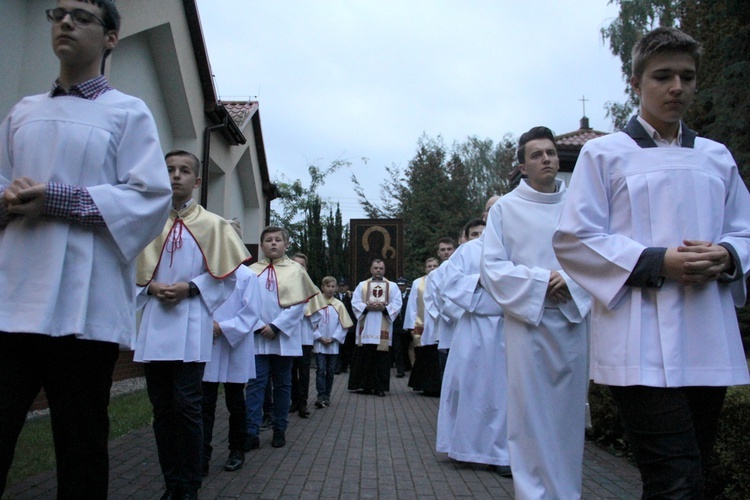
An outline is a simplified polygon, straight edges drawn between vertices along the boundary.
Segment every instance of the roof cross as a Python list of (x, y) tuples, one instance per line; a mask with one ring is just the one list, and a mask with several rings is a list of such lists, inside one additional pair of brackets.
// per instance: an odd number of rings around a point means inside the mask
[(585, 96), (584, 94), (581, 99), (577, 99), (582, 102), (583, 110), (583, 115), (584, 117), (586, 116), (585, 107), (585, 103), (590, 100), (588, 99), (586, 99)]

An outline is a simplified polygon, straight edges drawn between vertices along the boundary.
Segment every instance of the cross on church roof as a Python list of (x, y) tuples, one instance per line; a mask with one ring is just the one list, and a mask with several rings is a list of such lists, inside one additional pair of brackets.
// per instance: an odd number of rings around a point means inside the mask
[(581, 99), (577, 99), (582, 102), (583, 110), (583, 114), (584, 118), (586, 116), (585, 107), (585, 102), (590, 100), (585, 98), (585, 95), (583, 95)]

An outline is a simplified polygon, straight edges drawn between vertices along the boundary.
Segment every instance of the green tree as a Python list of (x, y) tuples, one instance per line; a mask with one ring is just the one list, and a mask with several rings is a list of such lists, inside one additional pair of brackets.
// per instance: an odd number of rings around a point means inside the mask
[[(746, 185), (750, 186), (750, 96), (746, 85), (750, 78), (750, 10), (744, 0), (609, 0), (621, 7), (617, 18), (601, 31), (603, 38), (609, 40), (611, 51), (621, 59), (623, 76), (627, 83), (631, 73), (631, 53), (633, 45), (641, 35), (657, 26), (678, 26), (703, 44), (703, 55), (698, 74), (698, 93), (685, 118), (687, 123), (701, 135), (725, 143), (735, 157)], [(615, 128), (620, 130), (637, 105), (637, 99), (628, 85), (629, 100), (625, 104), (607, 103), (608, 113), (613, 119)]]
[[(322, 200), (317, 190), (324, 184), (326, 177), (343, 166), (350, 166), (346, 161), (334, 161), (325, 170), (311, 164), (308, 168), (310, 179), (309, 187), (305, 187), (299, 179), (288, 182), (283, 178), (275, 181), (279, 189), (280, 195), (272, 209), (271, 218), (272, 224), (284, 227), (290, 232), (290, 242), (289, 255), (300, 252), (308, 256), (308, 273), (315, 283), (319, 284), (323, 276), (330, 274), (337, 276), (346, 274), (340, 270), (348, 267), (348, 229), (343, 227), (340, 210), (337, 204), (335, 217), (328, 202)], [(330, 261), (330, 255), (337, 255), (338, 259), (335, 264)], [(328, 217), (323, 215), (326, 209), (329, 213)]]

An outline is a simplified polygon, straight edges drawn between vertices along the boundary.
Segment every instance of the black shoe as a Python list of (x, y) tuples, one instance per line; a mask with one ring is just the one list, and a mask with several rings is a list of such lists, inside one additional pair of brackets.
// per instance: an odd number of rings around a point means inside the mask
[(274, 430), (272, 441), (271, 443), (272, 447), (278, 448), (283, 447), (286, 445), (285, 435), (285, 431)]
[(245, 452), (248, 452), (259, 448), (259, 440), (258, 436), (249, 433), (245, 441)]
[(300, 406), (298, 413), (300, 418), (308, 418), (310, 414), (310, 412), (306, 406)]
[(384, 391), (378, 391), (374, 394), (376, 394), (376, 396), (381, 397), (385, 397), (385, 395)]
[(263, 419), (259, 427), (261, 431), (267, 430), (268, 429), (272, 427), (272, 419), (271, 415), (265, 414), (267, 415), (264, 415)]
[(232, 472), (241, 469), (244, 464), (244, 452), (237, 450), (231, 450), (227, 461), (224, 466), (224, 470)]
[(314, 404), (316, 408), (317, 408), (321, 409), (325, 407), (325, 405), (324, 401), (320, 400), (317, 400)]
[(160, 498), (160, 500), (176, 500), (181, 497), (177, 488), (167, 488), (163, 495)]
[(202, 463), (201, 471), (204, 478), (205, 477), (209, 475), (209, 461), (204, 459)]
[(405, 377), (405, 373), (403, 372), (398, 372), (396, 376), (397, 378), (401, 378)]
[(511, 469), (511, 467), (506, 465), (498, 466), (492, 465), (489, 469), (497, 473), (502, 477), (507, 478), (511, 478), (513, 477)]
[(299, 405), (296, 403), (292, 403), (289, 408), (289, 413), (293, 413), (298, 411), (299, 409)]

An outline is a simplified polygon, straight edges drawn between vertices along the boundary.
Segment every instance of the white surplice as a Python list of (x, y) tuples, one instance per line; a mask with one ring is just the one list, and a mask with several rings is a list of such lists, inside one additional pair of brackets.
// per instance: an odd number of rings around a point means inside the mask
[[(320, 316), (313, 333), (315, 341), (313, 351), (316, 353), (335, 355), (339, 354), (339, 345), (344, 343), (348, 329), (343, 328), (341, 324), (338, 311), (330, 304), (325, 308), (315, 313)], [(326, 338), (335, 340), (330, 344), (324, 344), (318, 340)]]
[[(363, 292), (366, 288), (370, 279), (359, 283), (352, 296), (352, 307), (358, 321), (357, 328), (357, 344), (380, 344), (380, 338), (383, 314), (380, 312), (366, 312), (366, 304), (363, 300)], [(388, 346), (392, 345), (393, 333), (393, 323), (400, 312), (402, 304), (401, 292), (396, 283), (386, 280), (383, 281), (388, 284), (389, 296), (389, 301), (385, 309), (387, 319), (389, 338)]]
[(253, 329), (258, 320), (260, 312), (260, 285), (256, 275), (242, 264), (235, 272), (236, 282), (234, 290), (228, 299), (214, 312), (213, 319), (218, 323), (222, 333), (219, 337), (213, 339), (211, 359), (205, 366), (203, 382), (234, 383), (246, 383), (248, 379), (255, 378), (255, 367)]
[(163, 256), (153, 278), (154, 282), (171, 284), (181, 282), (193, 282), (198, 288), (201, 294), (183, 299), (175, 304), (164, 303), (154, 296), (147, 295), (148, 286), (139, 288), (138, 307), (143, 309), (140, 326), (134, 344), (134, 360), (138, 362), (163, 361), (207, 362), (211, 359), (213, 331), (213, 313), (227, 300), (234, 290), (236, 281), (234, 273), (223, 279), (216, 279), (206, 270), (203, 253), (189, 231), (181, 231), (182, 245), (172, 253)]
[(272, 339), (268, 339), (259, 334), (254, 334), (254, 346), (256, 355), (266, 355), (273, 354), (285, 356), (302, 356), (301, 330), (302, 322), (307, 304), (304, 302), (287, 307), (283, 307), (279, 304), (278, 285), (275, 272), (270, 271), (274, 268), (270, 266), (265, 268), (258, 276), (260, 283), (260, 305), (261, 311), (260, 318), (252, 331), (256, 331), (271, 323), (281, 331)]
[(592, 378), (599, 383), (618, 386), (641, 385), (660, 387), (698, 386), (721, 386), (750, 383), (750, 379), (737, 324), (735, 308), (743, 305), (746, 299), (745, 278), (728, 283), (713, 282), (700, 286), (684, 286), (668, 279), (660, 288), (631, 287), (625, 284), (642, 252), (646, 247), (677, 247), (687, 238), (729, 244), (736, 250), (742, 272), (750, 272), (750, 197), (729, 151), (721, 144), (698, 136), (694, 147), (642, 148), (625, 133), (621, 132), (587, 142), (580, 155), (571, 181), (572, 185), (554, 242), (558, 257), (566, 271), (595, 297), (592, 316)]
[(142, 101), (111, 89), (93, 101), (65, 96), (51, 98), (46, 94), (28, 97), (19, 102), (0, 126), (0, 184), (7, 185), (14, 179), (26, 176), (37, 182), (53, 182), (86, 187), (107, 227), (86, 227), (57, 217), (15, 217), (0, 233), (0, 275), (4, 284), (0, 288), (0, 331), (37, 333), (52, 336), (75, 335), (79, 338), (117, 343), (127, 347), (135, 330), (135, 260), (141, 250), (161, 232), (169, 214), (171, 190), (153, 117)]
[(448, 261), (442, 284), (441, 295), (462, 309), (463, 313), (455, 318), (457, 326), (444, 374), (438, 416), (436, 449), (456, 460), (495, 465), (510, 465), (507, 437), (507, 381), (502, 309), (479, 284), (480, 264), (483, 242), (481, 238), (460, 245)]
[[(543, 193), (533, 190), (524, 179), (511, 193), (504, 196), (491, 208), (487, 225), (483, 234), (484, 244), (481, 268), (481, 283), (502, 307), (505, 318), (506, 357), (508, 370), (508, 438), (516, 498), (579, 499), (581, 491), (587, 381), (587, 319), (592, 297), (563, 272), (555, 257), (552, 246), (552, 236), (557, 225), (566, 193), (565, 184), (558, 179), (556, 193)], [(572, 297), (566, 304), (559, 304), (545, 297), (552, 269), (558, 271), (565, 280)]]

